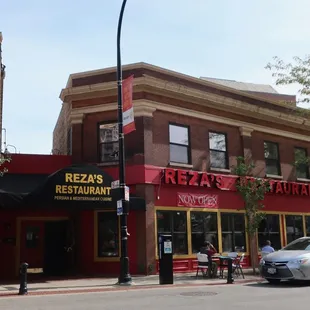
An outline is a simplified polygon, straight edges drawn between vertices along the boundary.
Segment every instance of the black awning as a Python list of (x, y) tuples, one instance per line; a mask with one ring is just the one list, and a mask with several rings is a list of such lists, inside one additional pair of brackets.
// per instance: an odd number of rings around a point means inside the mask
[(96, 208), (97, 205), (103, 208), (109, 208), (112, 204), (111, 184), (114, 179), (109, 175), (96, 166), (92, 165), (72, 165), (58, 171), (48, 176), (44, 182), (28, 195), (25, 200), (27, 204), (44, 206), (61, 207), (85, 207)]
[(0, 178), (0, 208), (16, 208), (22, 206), (25, 198), (28, 194), (34, 190), (47, 179), (47, 175), (39, 175), (35, 174), (31, 175), (27, 174), (4, 174), (4, 176)]
[[(39, 209), (50, 208), (77, 209), (81, 208), (94, 209), (103, 209), (116, 210), (116, 202), (118, 198), (114, 191), (111, 190), (112, 177), (96, 166), (92, 165), (72, 165), (58, 171), (50, 175), (28, 175), (7, 174), (0, 178), (0, 208), (35, 208)], [(130, 195), (130, 201), (129, 206), (130, 210), (146, 210), (145, 199)]]
[(39, 185), (44, 183), (49, 175), (39, 174), (10, 174), (6, 173), (3, 177), (0, 177), (0, 191), (4, 192), (8, 192), (18, 194), (27, 194), (35, 190)]

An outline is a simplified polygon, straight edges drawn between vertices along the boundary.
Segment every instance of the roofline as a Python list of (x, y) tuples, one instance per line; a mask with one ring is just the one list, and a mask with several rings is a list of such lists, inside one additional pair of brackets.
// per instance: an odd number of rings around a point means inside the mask
[[(195, 77), (175, 71), (154, 65), (148, 63), (142, 62), (128, 64), (122, 66), (122, 70), (144, 69), (148, 69), (160, 73), (169, 75), (177, 78), (182, 79), (198, 84), (211, 87), (215, 89), (225, 91), (229, 93), (238, 95), (259, 101), (269, 103), (277, 106), (284, 107), (288, 107), (293, 108), (288, 104), (280, 103), (273, 100), (263, 99), (259, 96), (250, 94), (244, 91), (238, 90), (202, 79), (198, 77)], [(111, 72), (116, 72), (117, 66), (101, 69), (88, 71), (70, 74), (66, 87), (67, 88), (72, 88), (72, 80), (75, 78), (81, 78), (95, 75), (113, 73)]]

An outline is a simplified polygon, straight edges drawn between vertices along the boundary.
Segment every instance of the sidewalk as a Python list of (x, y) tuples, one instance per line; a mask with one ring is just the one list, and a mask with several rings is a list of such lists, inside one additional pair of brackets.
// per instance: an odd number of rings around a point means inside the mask
[[(161, 288), (164, 286), (159, 285), (159, 275), (152, 275), (150, 276), (133, 276), (133, 285), (129, 286), (122, 286), (116, 285), (117, 279), (115, 278), (89, 278), (81, 279), (59, 280), (54, 280), (37, 283), (28, 283), (28, 295), (35, 295), (58, 294), (76, 293), (95, 292), (136, 289), (157, 288)], [(174, 274), (174, 285), (166, 285), (175, 287), (213, 285), (223, 285), (227, 283), (226, 279), (214, 279), (202, 278), (200, 274), (197, 279), (195, 273), (188, 273), (184, 274)], [(18, 295), (19, 288), (19, 284), (12, 284), (5, 285), (0, 286), (0, 298), (7, 296)], [(235, 284), (239, 284), (253, 282), (258, 282), (262, 281), (262, 278), (258, 276), (250, 275), (251, 270), (244, 270), (245, 275), (245, 279), (238, 277), (235, 278)]]

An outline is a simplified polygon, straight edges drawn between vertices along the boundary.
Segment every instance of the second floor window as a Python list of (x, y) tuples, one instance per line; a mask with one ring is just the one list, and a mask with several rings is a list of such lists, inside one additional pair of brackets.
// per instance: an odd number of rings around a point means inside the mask
[(307, 151), (305, 148), (295, 148), (294, 151), (294, 156), (296, 171), (296, 177), (299, 178), (309, 179), (309, 164), (308, 160)]
[(227, 139), (226, 134), (222, 133), (213, 132), (209, 132), (209, 138), (210, 160), (210, 168), (228, 169), (229, 164), (228, 162), (227, 143)]
[(119, 153), (118, 138), (118, 124), (116, 123), (112, 123), (108, 124), (103, 124), (99, 125), (99, 146), (100, 162), (105, 162), (114, 161), (118, 160)]
[(269, 142), (264, 141), (264, 155), (266, 167), (266, 174), (273, 175), (281, 175), (280, 163), (279, 154), (279, 148), (277, 143)]
[(185, 164), (189, 164), (190, 162), (189, 136), (189, 128), (186, 126), (175, 125), (169, 124), (169, 133), (170, 155), (170, 162), (180, 163)]

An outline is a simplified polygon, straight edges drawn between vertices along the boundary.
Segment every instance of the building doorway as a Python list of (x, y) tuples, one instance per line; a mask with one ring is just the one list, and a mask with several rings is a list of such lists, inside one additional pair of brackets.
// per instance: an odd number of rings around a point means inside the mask
[(63, 276), (67, 274), (68, 270), (68, 259), (67, 242), (67, 238), (69, 226), (69, 221), (65, 220), (63, 221), (55, 221), (45, 222), (44, 260), (43, 271), (44, 275), (51, 276)]
[(68, 246), (69, 224), (69, 220), (65, 219), (54, 220), (54, 219), (43, 219), (22, 219), (20, 223), (20, 251), (19, 264), (24, 262), (28, 263), (29, 267), (28, 269), (29, 275), (34, 274), (32, 275), (57, 276), (64, 276), (68, 273), (69, 261), (68, 259), (72, 253), (68, 253), (67, 246)]

